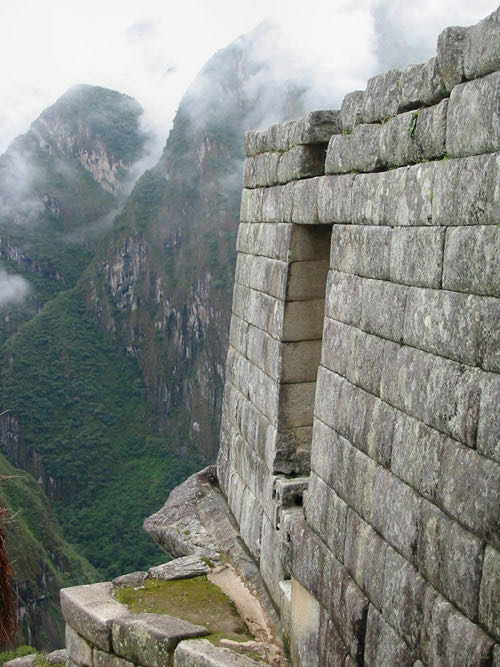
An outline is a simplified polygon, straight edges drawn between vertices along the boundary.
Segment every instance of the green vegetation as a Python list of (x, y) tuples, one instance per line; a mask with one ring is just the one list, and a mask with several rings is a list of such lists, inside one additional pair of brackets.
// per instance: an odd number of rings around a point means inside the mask
[(135, 613), (146, 612), (160, 614), (167, 614), (206, 627), (212, 636), (223, 636), (240, 641), (247, 641), (252, 639), (248, 629), (238, 612), (233, 601), (223, 593), (219, 587), (209, 581), (205, 575), (187, 579), (167, 581), (150, 579), (146, 580), (143, 588), (137, 589), (130, 587), (121, 588), (117, 589), (115, 594), (117, 599), (128, 606), (131, 611)]
[(58, 296), (6, 343), (1, 351), (3, 358), (10, 360), (1, 373), (1, 401), (21, 423), (25, 448), (34, 450), (41, 456), (47, 475), (58, 481), (54, 495), (54, 507), (66, 535), (99, 570), (102, 576), (109, 577), (165, 561), (165, 555), (141, 530), (143, 519), (162, 505), (170, 490), (201, 465), (196, 455), (182, 458), (174, 452), (179, 445), (174, 429), (167, 438), (158, 430), (158, 421), (148, 404), (138, 369), (134, 361), (119, 352), (98, 329), (86, 309), (81, 289), (77, 287)]
[(36, 649), (31, 646), (23, 645), (19, 646), (11, 649), (0, 651), (0, 665), (3, 665), (3, 663), (16, 658), (21, 657), (35, 653)]

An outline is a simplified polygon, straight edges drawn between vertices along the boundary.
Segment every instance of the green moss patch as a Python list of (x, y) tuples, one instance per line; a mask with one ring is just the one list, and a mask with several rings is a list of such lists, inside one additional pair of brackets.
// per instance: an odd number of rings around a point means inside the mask
[(118, 600), (127, 605), (132, 612), (137, 613), (145, 612), (170, 615), (206, 627), (212, 635), (222, 636), (239, 641), (247, 641), (253, 639), (245, 623), (239, 614), (233, 601), (223, 593), (219, 587), (209, 581), (205, 575), (188, 579), (167, 581), (147, 579), (143, 588), (137, 589), (126, 587), (117, 589), (115, 595)]

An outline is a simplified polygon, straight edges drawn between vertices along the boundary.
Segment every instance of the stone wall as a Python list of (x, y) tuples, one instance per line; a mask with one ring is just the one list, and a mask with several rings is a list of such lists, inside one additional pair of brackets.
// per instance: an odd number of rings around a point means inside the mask
[(500, 9), (471, 28), (448, 28), (439, 36), (436, 59), (401, 71), (393, 70), (369, 80), (366, 90), (347, 94), (340, 111), (314, 112), (302, 119), (246, 133), (244, 184), (218, 468), (219, 481), (249, 549), (276, 604), (294, 665), (500, 665), (500, 541), (499, 356), (500, 88)]

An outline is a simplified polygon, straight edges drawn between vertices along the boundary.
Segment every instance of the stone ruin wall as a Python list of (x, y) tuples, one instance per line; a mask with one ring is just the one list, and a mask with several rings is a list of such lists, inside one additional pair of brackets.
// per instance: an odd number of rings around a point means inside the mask
[(500, 82), (500, 9), (471, 28), (448, 28), (439, 36), (436, 59), (400, 71), (392, 70), (370, 80), (365, 91), (347, 94), (340, 111), (311, 113), (302, 120), (246, 133), (244, 183), (218, 469), (219, 480), (246, 544), (256, 561), (279, 612), (295, 665), (500, 665), (500, 541), (499, 354)]

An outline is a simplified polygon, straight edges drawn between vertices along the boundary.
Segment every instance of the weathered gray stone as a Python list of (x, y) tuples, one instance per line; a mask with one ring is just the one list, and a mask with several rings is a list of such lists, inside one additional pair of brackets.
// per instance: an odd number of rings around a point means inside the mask
[(428, 106), (436, 104), (446, 96), (446, 90), (438, 64), (437, 58), (432, 58), (424, 64), (411, 65), (401, 71), (400, 86), (400, 93), (401, 97), (399, 110), (417, 109), (424, 105)]
[(483, 631), (479, 626), (473, 623), (459, 612), (447, 601), (433, 590), (429, 588), (425, 599), (422, 626), (421, 655), (425, 664), (453, 666), (458, 665), (487, 665), (491, 657), (493, 642)]
[(246, 158), (244, 163), (243, 184), (245, 188), (253, 188), (270, 186), (278, 184), (278, 170), (281, 154), (277, 152), (267, 152), (255, 156)]
[(316, 177), (297, 181), (295, 184), (293, 200), (292, 222), (303, 224), (316, 224), (319, 222), (318, 213), (318, 181), (320, 177)]
[(163, 667), (172, 656), (177, 645), (182, 639), (198, 637), (208, 634), (208, 630), (201, 626), (192, 624), (183, 620), (165, 615), (144, 613), (140, 614), (132, 614), (113, 621), (112, 626), (112, 632), (113, 648), (115, 653), (133, 662), (141, 664), (147, 667)]
[(196, 555), (192, 555), (174, 559), (166, 563), (153, 567), (148, 570), (148, 578), (166, 580), (173, 580), (189, 578), (206, 574), (212, 569), (205, 560)]
[(385, 208), (384, 188), (389, 177), (384, 173), (374, 173), (372, 174), (360, 174), (355, 176), (352, 187), (351, 204), (351, 212), (350, 219), (344, 222), (365, 225), (381, 225), (385, 224), (386, 220), (384, 208)]
[(348, 173), (351, 169), (352, 154), (351, 153), (351, 135), (341, 134), (332, 136), (328, 145), (325, 164), (325, 174), (341, 174)]
[(464, 70), (464, 53), (468, 28), (460, 27), (448, 27), (440, 33), (437, 43), (437, 64), (444, 83), (445, 87), (448, 92), (455, 86), (459, 84), (465, 79)]
[(384, 368), (382, 376), (380, 397), (408, 414), (470, 446), (474, 446), (478, 426), (480, 383), (481, 371), (468, 367), (464, 367), (456, 362), (444, 359), (416, 349), (386, 342)]
[(286, 383), (311, 382), (316, 381), (317, 370), (321, 356), (321, 341), (299, 341), (295, 342), (284, 343), (282, 347), (282, 355), (281, 382)]
[(65, 631), (65, 643), (69, 658), (82, 667), (93, 667), (93, 654), (92, 645), (81, 636), (68, 624), (66, 624)]
[(387, 72), (371, 78), (368, 81), (364, 97), (364, 104), (362, 113), (363, 121), (369, 123), (382, 120), (397, 114), (400, 104), (401, 93), (400, 86), (401, 71), (393, 69)]
[(328, 275), (326, 291), (325, 314), (331, 318), (354, 326), (359, 327), (361, 317), (363, 278), (357, 276), (331, 270)]
[(482, 541), (467, 531), (426, 500), (424, 500), (419, 525), (417, 561), (419, 571), (441, 592), (470, 618), (475, 619), (477, 615), (478, 593), (480, 583), (483, 552)]
[(340, 111), (334, 110), (320, 110), (308, 113), (294, 124), (292, 134), (292, 139), (293, 145), (300, 144), (327, 144), (332, 134), (341, 132), (341, 116)]
[(487, 545), (484, 556), (484, 562), (481, 583), (479, 605), (479, 620), (487, 629), (490, 634), (498, 641), (500, 640), (500, 552), (488, 546)]
[(495, 72), (482, 78), (459, 85), (452, 90), (448, 106), (446, 140), (446, 152), (451, 157), (460, 157), (496, 151), (500, 150), (500, 106), (498, 101), (500, 97), (500, 72)]
[(377, 151), (377, 166), (402, 166), (420, 161), (442, 157), (445, 151), (447, 109), (448, 101), (444, 100), (440, 105), (400, 114), (388, 120), (380, 129)]
[(348, 653), (347, 648), (341, 636), (337, 630), (334, 624), (329, 617), (327, 612), (322, 607), (320, 614), (318, 652), (318, 661), (319, 665), (347, 665)]
[(287, 293), (287, 283), (289, 264), (285, 262), (255, 255), (250, 255), (239, 253), (237, 257), (235, 277), (235, 281), (247, 287), (258, 290), (279, 299), (285, 300)]
[(142, 587), (147, 576), (147, 572), (143, 571), (134, 572), (122, 575), (112, 580), (113, 585), (116, 587), (132, 587), (137, 588)]
[[(296, 185), (292, 183), (286, 186), (276, 186), (263, 189), (262, 202), (262, 208), (261, 217), (256, 220), (269, 223), (284, 222), (291, 222), (291, 206), (293, 203), (293, 189)], [(287, 201), (289, 210), (285, 213)]]
[[(240, 526), (240, 533), (243, 540), (255, 560), (259, 562), (261, 550), (261, 540), (263, 517), (263, 511), (259, 503), (248, 487), (244, 491), (242, 501), (242, 508), (239, 526)], [(270, 503), (266, 503), (267, 508)]]
[(265, 515), (262, 522), (261, 551), (260, 567), (263, 578), (274, 601), (278, 605), (281, 598), (281, 590), (279, 586), (280, 580), (284, 579), (285, 575), (282, 559), (282, 546), (283, 534), (279, 521), (278, 525)]
[(330, 267), (336, 271), (385, 280), (389, 278), (391, 249), (391, 241), (392, 229), (388, 227), (377, 227), (361, 225), (333, 225), (332, 234), (330, 260)]
[(500, 465), (484, 457), (477, 452), (461, 445), (447, 438), (443, 445), (443, 454), (436, 494), (436, 502), (450, 515), (475, 534), (484, 539), (500, 550), (500, 528), (496, 519), (500, 514)]
[(67, 651), (64, 647), (63, 649), (59, 649), (48, 653), (44, 656), (45, 660), (50, 664), (58, 665), (65, 662), (68, 657)]
[(460, 362), (475, 365), (479, 355), (479, 335), (481, 320), (481, 297), (442, 290), (409, 288), (403, 337), (404, 343)]
[(500, 296), (500, 268), (498, 260), (500, 249), (500, 229), (496, 226), (478, 226), (447, 229), (445, 240), (443, 275), (442, 283), (443, 289), (448, 289), (456, 291), (495, 296)]
[(259, 153), (265, 152), (267, 149), (267, 145), (266, 141), (267, 137), (267, 132), (259, 130), (250, 130), (244, 133), (244, 152), (246, 156), (252, 156)]
[(277, 175), (277, 182), (284, 184), (297, 179), (321, 175), (324, 173), (325, 165), (326, 146), (321, 145), (296, 146), (290, 150), (282, 154), (279, 163)]
[(238, 234), (236, 248), (237, 252), (264, 256), (274, 259), (287, 260), (289, 257), (292, 225), (285, 223), (270, 224), (266, 223), (240, 223), (238, 230)]
[(379, 667), (382, 665), (398, 665), (398, 667), (412, 667), (415, 659), (415, 652), (410, 650), (406, 643), (402, 640), (389, 624), (385, 622), (382, 615), (370, 604), (368, 612), (364, 658), (364, 664), (368, 667)]
[(286, 288), (286, 298), (290, 301), (297, 301), (314, 299), (319, 298), (323, 299), (325, 295), (325, 291), (328, 268), (329, 263), (327, 259), (318, 261), (307, 261), (293, 262), (289, 264), (288, 277)]
[(364, 121), (362, 115), (364, 104), (364, 98), (365, 94), (364, 91), (355, 91), (348, 93), (344, 98), (341, 107), (341, 120), (342, 130), (348, 131), (353, 129), (353, 128)]
[(348, 505), (312, 471), (304, 509), (307, 522), (321, 537), (331, 550), (338, 560), (343, 561), (344, 547), (346, 536), (346, 524)]
[(436, 499), (438, 486), (441, 479), (441, 468), (445, 444), (448, 438), (443, 434), (415, 419), (397, 410), (392, 447), (391, 470), (426, 498), (432, 501)]
[(375, 483), (373, 491), (374, 498), (370, 515), (370, 523), (385, 540), (395, 548), (411, 562), (415, 562), (415, 556), (419, 534), (419, 527), (422, 504), (422, 499), (413, 489), (380, 465), (377, 469)]
[(389, 546), (376, 532), (373, 528), (350, 508), (347, 515), (346, 537), (343, 561), (347, 569), (358, 585), (367, 595), (372, 603), (382, 608), (384, 597), (384, 577), (386, 553)]
[(360, 328), (367, 333), (397, 341), (402, 340), (408, 292), (408, 287), (381, 280), (364, 279), (362, 285), (362, 309), (360, 321)]
[(258, 659), (256, 660), (238, 652), (215, 645), (208, 640), (200, 639), (194, 640), (185, 640), (179, 643), (174, 654), (174, 667), (254, 667), (257, 665), (264, 665), (265, 663)]
[(377, 469), (377, 464), (370, 458), (353, 446), (345, 439), (317, 418), (314, 425), (314, 430), (311, 461), (312, 470), (346, 502), (364, 518), (369, 520), (374, 498), (374, 488)]
[(310, 667), (320, 667), (318, 660), (319, 652), (320, 605), (313, 595), (296, 580), (292, 578), (291, 632), (290, 641), (290, 651), (292, 660), (297, 664), (304, 664)]
[(119, 657), (111, 653), (107, 653), (95, 648), (93, 650), (93, 663), (94, 667), (133, 667), (134, 663)]
[(500, 327), (497, 325), (500, 320), (500, 303), (498, 299), (486, 297), (480, 300), (481, 316), (481, 325), (479, 335), (479, 362), (483, 369), (495, 372), (500, 373)]
[(493, 654), (493, 661), (492, 663), (493, 667), (500, 667), (500, 644), (498, 644), (494, 647)]
[(409, 285), (439, 288), (441, 284), (445, 230), (438, 228), (412, 227), (397, 227), (392, 230), (391, 239), (389, 276), (392, 281)]
[(402, 226), (413, 226), (434, 224), (432, 207), (433, 201), (433, 193), (435, 174), (435, 161), (412, 166), (407, 168), (393, 170), (386, 173), (385, 206), (384, 213), (386, 224), (390, 224)]
[(497, 409), (500, 401), (500, 378), (498, 374), (488, 373), (481, 374), (481, 390), (480, 409), (477, 439), (477, 448), (480, 453), (500, 463), (500, 411)]
[(477, 24), (470, 27), (467, 32), (467, 37), (465, 44), (463, 63), (465, 76), (469, 79), (480, 77), (500, 69), (500, 8), (497, 8), (487, 17)]
[(320, 223), (350, 223), (352, 215), (352, 195), (354, 180), (354, 175), (338, 175), (334, 176), (326, 176), (318, 179), (318, 218)]
[(250, 289), (236, 283), (234, 287), (233, 298), (233, 311), (237, 316), (255, 326), (266, 331), (271, 335), (278, 339), (282, 338), (285, 306), (285, 302), (269, 296), (259, 291)]
[(385, 558), (382, 614), (387, 621), (406, 642), (412, 648), (417, 648), (421, 632), (425, 595), (426, 591), (429, 587), (421, 575), (404, 558), (388, 545)]
[(281, 427), (286, 428), (302, 427), (312, 425), (313, 420), (314, 400), (316, 386), (316, 382), (305, 382), (307, 383), (287, 384), (281, 385), (279, 403), (279, 422)]
[(282, 338), (284, 342), (306, 340), (313, 340), (320, 339), (322, 334), (322, 329), (324, 309), (324, 299), (316, 299), (305, 301), (297, 301), (287, 302), (285, 306), (284, 321)]
[(376, 336), (368, 336), (363, 332), (342, 323), (326, 318), (325, 322), (322, 364), (326, 367), (345, 377), (351, 383), (375, 395), (380, 394), (380, 385), (386, 341)]
[(23, 656), (9, 660), (3, 663), (3, 667), (32, 667), (38, 654), (34, 653), (28, 655)]
[(249, 223), (262, 221), (262, 210), (264, 189), (261, 188), (257, 189), (252, 189), (244, 188), (242, 192), (240, 211), (240, 222), (249, 222)]
[[(434, 186), (432, 192), (432, 219), (434, 224), (448, 226), (497, 224), (500, 217), (500, 177), (500, 153), (495, 153), (441, 161), (435, 164), (435, 173)], [(460, 196), (449, 196), (453, 193), (460, 193)]]
[(60, 597), (62, 613), (67, 623), (79, 634), (103, 650), (109, 652), (111, 648), (111, 639), (110, 622), (114, 619), (128, 614), (128, 608), (113, 597), (114, 586), (110, 581), (96, 584), (78, 586), (60, 590)]

